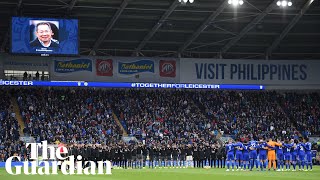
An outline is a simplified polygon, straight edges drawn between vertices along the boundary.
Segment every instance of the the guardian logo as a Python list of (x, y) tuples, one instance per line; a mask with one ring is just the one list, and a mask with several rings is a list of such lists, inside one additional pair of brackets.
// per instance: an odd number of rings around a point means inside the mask
[[(22, 166), (18, 166), (12, 167), (12, 162), (14, 158), (19, 160), (21, 160), (19, 156), (13, 156), (7, 159), (5, 164), (5, 168), (8, 174), (15, 175), (25, 174), (26, 175), (58, 175), (58, 166), (61, 166), (61, 173), (65, 175), (111, 175), (111, 161), (98, 161), (97, 164), (93, 161), (86, 161), (82, 164), (82, 156), (79, 155), (75, 158), (74, 156), (62, 157), (61, 151), (65, 154), (69, 153), (68, 152), (67, 148), (62, 146), (56, 149), (53, 147), (48, 146), (47, 141), (42, 141), (42, 143), (27, 143), (26, 147), (31, 147), (31, 155), (30, 159), (34, 161), (24, 161)], [(37, 154), (39, 147), (42, 147), (42, 151), (43, 159), (39, 163), (45, 165), (42, 167), (38, 167), (38, 162), (36, 160), (38, 159)], [(48, 149), (49, 151), (49, 158), (48, 155)], [(15, 171), (12, 171), (14, 167)], [(21, 172), (23, 167), (23, 173)]]

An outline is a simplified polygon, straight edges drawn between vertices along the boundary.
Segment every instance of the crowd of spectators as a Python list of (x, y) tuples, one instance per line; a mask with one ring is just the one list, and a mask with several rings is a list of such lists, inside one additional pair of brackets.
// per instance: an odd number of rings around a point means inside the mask
[(14, 155), (18, 155), (22, 157), (24, 157), (25, 153), (22, 142), (19, 141), (19, 129), (20, 127), (16, 119), (16, 115), (10, 102), (11, 94), (7, 91), (2, 88), (0, 90), (0, 145), (0, 161), (3, 161), (9, 157)]
[(58, 140), (64, 142), (72, 142), (80, 144), (93, 144), (97, 143), (104, 144), (108, 144), (120, 139), (122, 133), (120, 127), (115, 124), (113, 117), (109, 99), (112, 95), (107, 91), (88, 89), (53, 89), (29, 88), (27, 89), (22, 89), (17, 92), (17, 97), (23, 119), (24, 118), (26, 125), (24, 132), (35, 137), (37, 142), (45, 140), (50, 142), (54, 142)]
[(25, 135), (34, 136), (37, 142), (46, 140), (52, 143), (58, 140), (64, 142), (80, 144), (114, 144), (119, 142), (123, 133), (113, 117), (113, 112), (117, 115), (129, 136), (134, 136), (148, 145), (187, 144), (199, 143), (204, 144), (214, 144), (218, 134), (228, 135), (244, 140), (252, 137), (256, 139), (260, 136), (291, 137), (319, 135), (320, 131), (320, 98), (318, 93), (298, 93), (267, 91), (232, 91), (156, 90), (110, 89), (78, 88), (32, 88), (8, 89), (3, 88), (0, 93), (1, 97), (0, 102), (0, 161), (16, 152), (24, 157), (25, 150), (19, 140), (19, 127), (9, 100), (12, 96), (17, 99), (26, 127), (23, 131)]
[(297, 138), (301, 136), (319, 135), (320, 131), (320, 99), (318, 93), (307, 93), (295, 94), (288, 92), (264, 91), (183, 91), (166, 90), (164, 91), (156, 90), (123, 90), (118, 92), (114, 100), (116, 110), (122, 112), (119, 116), (126, 124), (129, 134), (134, 135), (141, 135), (142, 139), (149, 140), (158, 140), (167, 137), (174, 140), (180, 139), (184, 139), (189, 142), (195, 141), (201, 139), (207, 141), (211, 139), (218, 131), (224, 134), (233, 136), (235, 138), (245, 139), (249, 140), (251, 138), (258, 139), (259, 136), (285, 138)]
[(163, 91), (157, 90), (124, 90), (122, 91), (118, 91), (116, 96), (114, 96), (113, 104), (117, 112), (121, 112), (124, 114), (119, 116), (120, 120), (124, 120), (127, 128), (128, 134), (139, 137), (141, 140), (145, 140), (147, 143), (152, 142), (177, 143), (187, 143), (200, 142), (212, 143), (214, 140), (218, 130), (216, 124), (213, 124), (211, 120), (206, 118), (201, 112), (192, 99), (196, 98), (196, 93), (189, 91), (177, 91), (167, 90)]
[(320, 97), (318, 93), (296, 93), (292, 92), (290, 93), (286, 93), (282, 94), (282, 98), (280, 102), (282, 107), (288, 116), (289, 119), (293, 120), (294, 123), (297, 128), (298, 131), (302, 133), (303, 136), (320, 135)]
[(259, 136), (270, 137), (291, 137), (298, 136), (298, 132), (293, 122), (296, 119), (290, 119), (279, 104), (278, 101), (282, 98), (280, 93), (272, 91), (257, 92), (255, 91), (227, 91), (223, 92), (219, 91), (200, 91), (195, 101), (197, 101), (202, 112), (206, 115), (208, 119), (211, 119), (218, 124), (219, 129), (222, 133), (234, 136), (235, 138), (248, 139), (252, 137), (257, 140)]

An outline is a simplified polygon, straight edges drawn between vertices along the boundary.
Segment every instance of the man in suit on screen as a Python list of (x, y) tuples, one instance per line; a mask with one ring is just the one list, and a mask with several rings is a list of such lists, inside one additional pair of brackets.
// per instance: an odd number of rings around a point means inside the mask
[(54, 33), (53, 32), (50, 23), (46, 22), (41, 22), (36, 25), (36, 34), (37, 38), (30, 42), (30, 46), (33, 47), (41, 47), (45, 48), (52, 47), (58, 47), (59, 45), (59, 41), (54, 39), (53, 38)]

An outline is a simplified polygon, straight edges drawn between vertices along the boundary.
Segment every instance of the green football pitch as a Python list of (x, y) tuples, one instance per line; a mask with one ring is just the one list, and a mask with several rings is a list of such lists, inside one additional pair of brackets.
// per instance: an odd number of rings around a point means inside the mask
[(128, 170), (120, 169), (112, 169), (112, 175), (78, 175), (66, 176), (61, 174), (57, 175), (47, 175), (43, 176), (37, 175), (15, 175), (17, 176), (9, 175), (4, 169), (0, 169), (0, 180), (85, 180), (128, 180), (169, 180), (173, 179), (190, 180), (204, 180), (208, 179), (213, 180), (213, 179), (234, 180), (268, 180), (272, 179), (275, 180), (282, 179), (286, 180), (293, 179), (310, 179), (319, 180), (320, 176), (320, 166), (316, 166), (311, 173), (310, 171), (306, 172), (299, 171), (293, 172), (288, 172), (262, 171), (264, 172), (256, 171), (242, 171), (226, 172), (225, 169), (126, 169)]

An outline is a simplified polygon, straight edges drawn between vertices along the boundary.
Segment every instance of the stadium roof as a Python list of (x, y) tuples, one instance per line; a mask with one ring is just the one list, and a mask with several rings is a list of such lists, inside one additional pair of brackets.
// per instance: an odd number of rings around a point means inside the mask
[(320, 0), (310, 0), (292, 0), (293, 6), (285, 8), (278, 7), (275, 0), (246, 0), (242, 6), (236, 8), (228, 4), (226, 0), (197, 0), (193, 3), (182, 4), (175, 0), (0, 0), (0, 43), (2, 51), (9, 52), (9, 37), (10, 17), (16, 15), (32, 17), (63, 17), (78, 18), (80, 22), (80, 51), (82, 55), (145, 56), (157, 56), (209, 58), (237, 58), (260, 59), (320, 59)]

